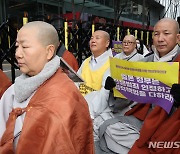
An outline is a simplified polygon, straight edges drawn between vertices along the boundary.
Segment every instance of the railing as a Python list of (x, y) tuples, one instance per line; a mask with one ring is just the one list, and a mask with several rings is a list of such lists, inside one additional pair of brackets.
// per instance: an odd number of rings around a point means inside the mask
[(9, 21), (2, 23), (0, 27), (0, 69), (2, 69), (3, 71), (3, 69), (2, 65), (5, 60), (11, 65), (11, 72), (12, 82), (14, 82), (15, 78), (15, 69), (19, 69), (18, 68), (15, 57), (15, 48), (16, 34), (17, 36), (16, 30), (14, 30), (12, 26), (9, 23)]
[[(91, 52), (89, 46), (89, 41), (92, 34), (92, 23), (88, 22), (85, 22), (77, 21), (74, 28), (73, 29), (70, 25), (66, 30), (65, 27), (62, 27), (57, 29), (59, 36), (60, 40), (65, 44), (67, 43), (67, 47), (69, 51), (73, 53), (77, 59), (80, 66), (84, 59), (90, 56)], [(17, 32), (10, 24), (8, 21), (3, 23), (2, 23), (0, 27), (0, 69), (4, 70), (3, 69), (2, 64), (5, 60), (11, 65), (11, 70), (12, 80), (14, 83), (15, 77), (15, 71), (18, 67), (15, 58), (15, 43)], [(118, 25), (108, 24), (95, 24), (94, 27), (95, 30), (99, 30), (99, 29), (107, 31), (110, 35), (111, 40), (122, 40), (126, 34), (132, 34), (136, 36), (134, 37), (144, 40), (144, 45), (149, 45), (149, 41), (150, 43), (152, 39), (152, 31), (148, 31), (139, 29), (124, 27)], [(67, 38), (65, 38), (65, 32), (67, 32)]]

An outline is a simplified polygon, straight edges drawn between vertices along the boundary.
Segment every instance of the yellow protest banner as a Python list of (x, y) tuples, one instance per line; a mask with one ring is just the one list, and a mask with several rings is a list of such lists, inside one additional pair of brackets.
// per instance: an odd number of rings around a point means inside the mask
[(127, 98), (131, 100), (136, 101), (140, 103), (153, 103), (158, 105), (162, 107), (169, 113), (171, 106), (172, 108), (173, 99), (171, 95), (170, 94), (170, 89), (173, 83), (178, 83), (179, 67), (179, 63), (177, 62), (133, 62), (117, 59), (119, 58), (110, 58), (110, 64), (111, 76), (115, 79), (116, 83), (116, 87), (114, 89), (114, 96), (117, 97)]

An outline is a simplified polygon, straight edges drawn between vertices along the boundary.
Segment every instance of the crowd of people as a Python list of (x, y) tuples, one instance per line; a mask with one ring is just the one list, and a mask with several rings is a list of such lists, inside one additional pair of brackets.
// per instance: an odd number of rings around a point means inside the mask
[[(83, 61), (79, 69), (76, 58), (60, 43), (56, 29), (50, 24), (40, 21), (35, 21), (25, 24), (18, 32), (16, 43), (16, 57), (20, 70), (22, 74), (16, 78), (14, 85), (0, 69), (0, 153), (3, 154), (33, 154), (38, 153), (47, 154), (51, 153), (56, 154), (108, 154), (125, 153), (134, 154), (149, 154), (151, 153), (176, 154), (180, 153), (180, 85), (179, 83), (174, 83), (171, 88), (170, 92), (174, 99), (173, 105), (169, 114), (161, 107), (150, 102), (145, 104), (127, 99), (114, 97), (112, 89), (117, 85), (111, 75), (109, 58), (113, 58), (112, 50), (110, 47), (110, 36), (106, 31), (100, 30), (95, 31), (91, 36), (89, 45), (92, 55)], [(167, 18), (163, 18), (156, 23), (154, 27), (153, 46), (153, 51), (148, 51), (141, 41), (136, 39), (132, 34), (125, 36), (122, 41), (122, 52), (116, 55), (115, 58), (130, 61), (155, 62), (180, 62), (180, 33), (179, 23), (173, 19)], [(84, 81), (83, 83), (73, 83), (61, 68), (59, 57), (63, 57)], [(149, 147), (149, 142), (166, 142), (176, 144), (176, 148), (157, 148)], [(180, 83), (180, 74), (178, 74), (179, 81)]]

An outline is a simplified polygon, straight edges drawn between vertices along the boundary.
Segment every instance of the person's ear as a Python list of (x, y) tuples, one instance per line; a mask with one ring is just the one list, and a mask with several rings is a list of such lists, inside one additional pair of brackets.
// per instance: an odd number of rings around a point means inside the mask
[(55, 46), (51, 44), (52, 45), (48, 45), (46, 48), (47, 54), (47, 58), (48, 60), (52, 59), (52, 58), (55, 53)]
[(177, 43), (180, 44), (180, 34), (177, 34)]
[(110, 43), (110, 41), (108, 39), (106, 43), (106, 48), (108, 48)]

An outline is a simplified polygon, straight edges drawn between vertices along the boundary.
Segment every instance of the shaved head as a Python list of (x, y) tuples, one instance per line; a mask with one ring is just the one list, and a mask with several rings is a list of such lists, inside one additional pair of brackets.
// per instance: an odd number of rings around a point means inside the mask
[(110, 36), (109, 33), (105, 32), (107, 31), (99, 30), (94, 31), (97, 32), (101, 32), (104, 36), (106, 40), (110, 40)]
[(57, 48), (59, 44), (59, 41), (57, 32), (55, 28), (51, 25), (45, 22), (39, 21), (33, 21), (35, 22), (30, 22), (23, 26), (18, 32), (16, 42), (16, 51), (15, 55), (21, 72), (28, 75), (29, 76), (34, 76), (38, 74), (43, 69), (45, 65), (55, 57)]
[(124, 38), (126, 41), (127, 37), (130, 41), (135, 42), (136, 42), (136, 40), (135, 36), (130, 34), (131, 35), (126, 35)]
[(154, 30), (153, 43), (155, 47), (158, 52), (160, 57), (162, 57), (171, 52), (178, 43), (180, 41), (179, 26), (178, 22), (176, 20), (168, 18), (164, 18), (157, 22), (158, 23), (154, 26)]
[(126, 35), (123, 40), (122, 48), (125, 55), (129, 55), (135, 50), (136, 46), (136, 39), (134, 35)]
[(177, 33), (178, 34), (180, 30), (178, 22), (176, 20), (169, 18), (164, 18), (160, 20), (155, 24), (154, 28), (157, 28), (155, 27), (161, 23), (168, 23), (166, 22), (171, 23), (171, 25), (175, 31), (175, 33)]
[(22, 29), (27, 29), (31, 28), (35, 31), (32, 31), (32, 33), (37, 33), (37, 36), (40, 42), (45, 46), (50, 45), (50, 44), (54, 45), (55, 49), (55, 53), (59, 45), (59, 39), (58, 34), (56, 30), (51, 24), (41, 21), (32, 21), (34, 22), (30, 22), (23, 26)]
[(104, 53), (108, 49), (110, 41), (110, 37), (108, 33), (106, 31), (100, 30), (98, 30), (94, 32), (91, 37), (90, 42), (90, 47), (91, 51), (93, 54), (95, 58), (99, 56)]

